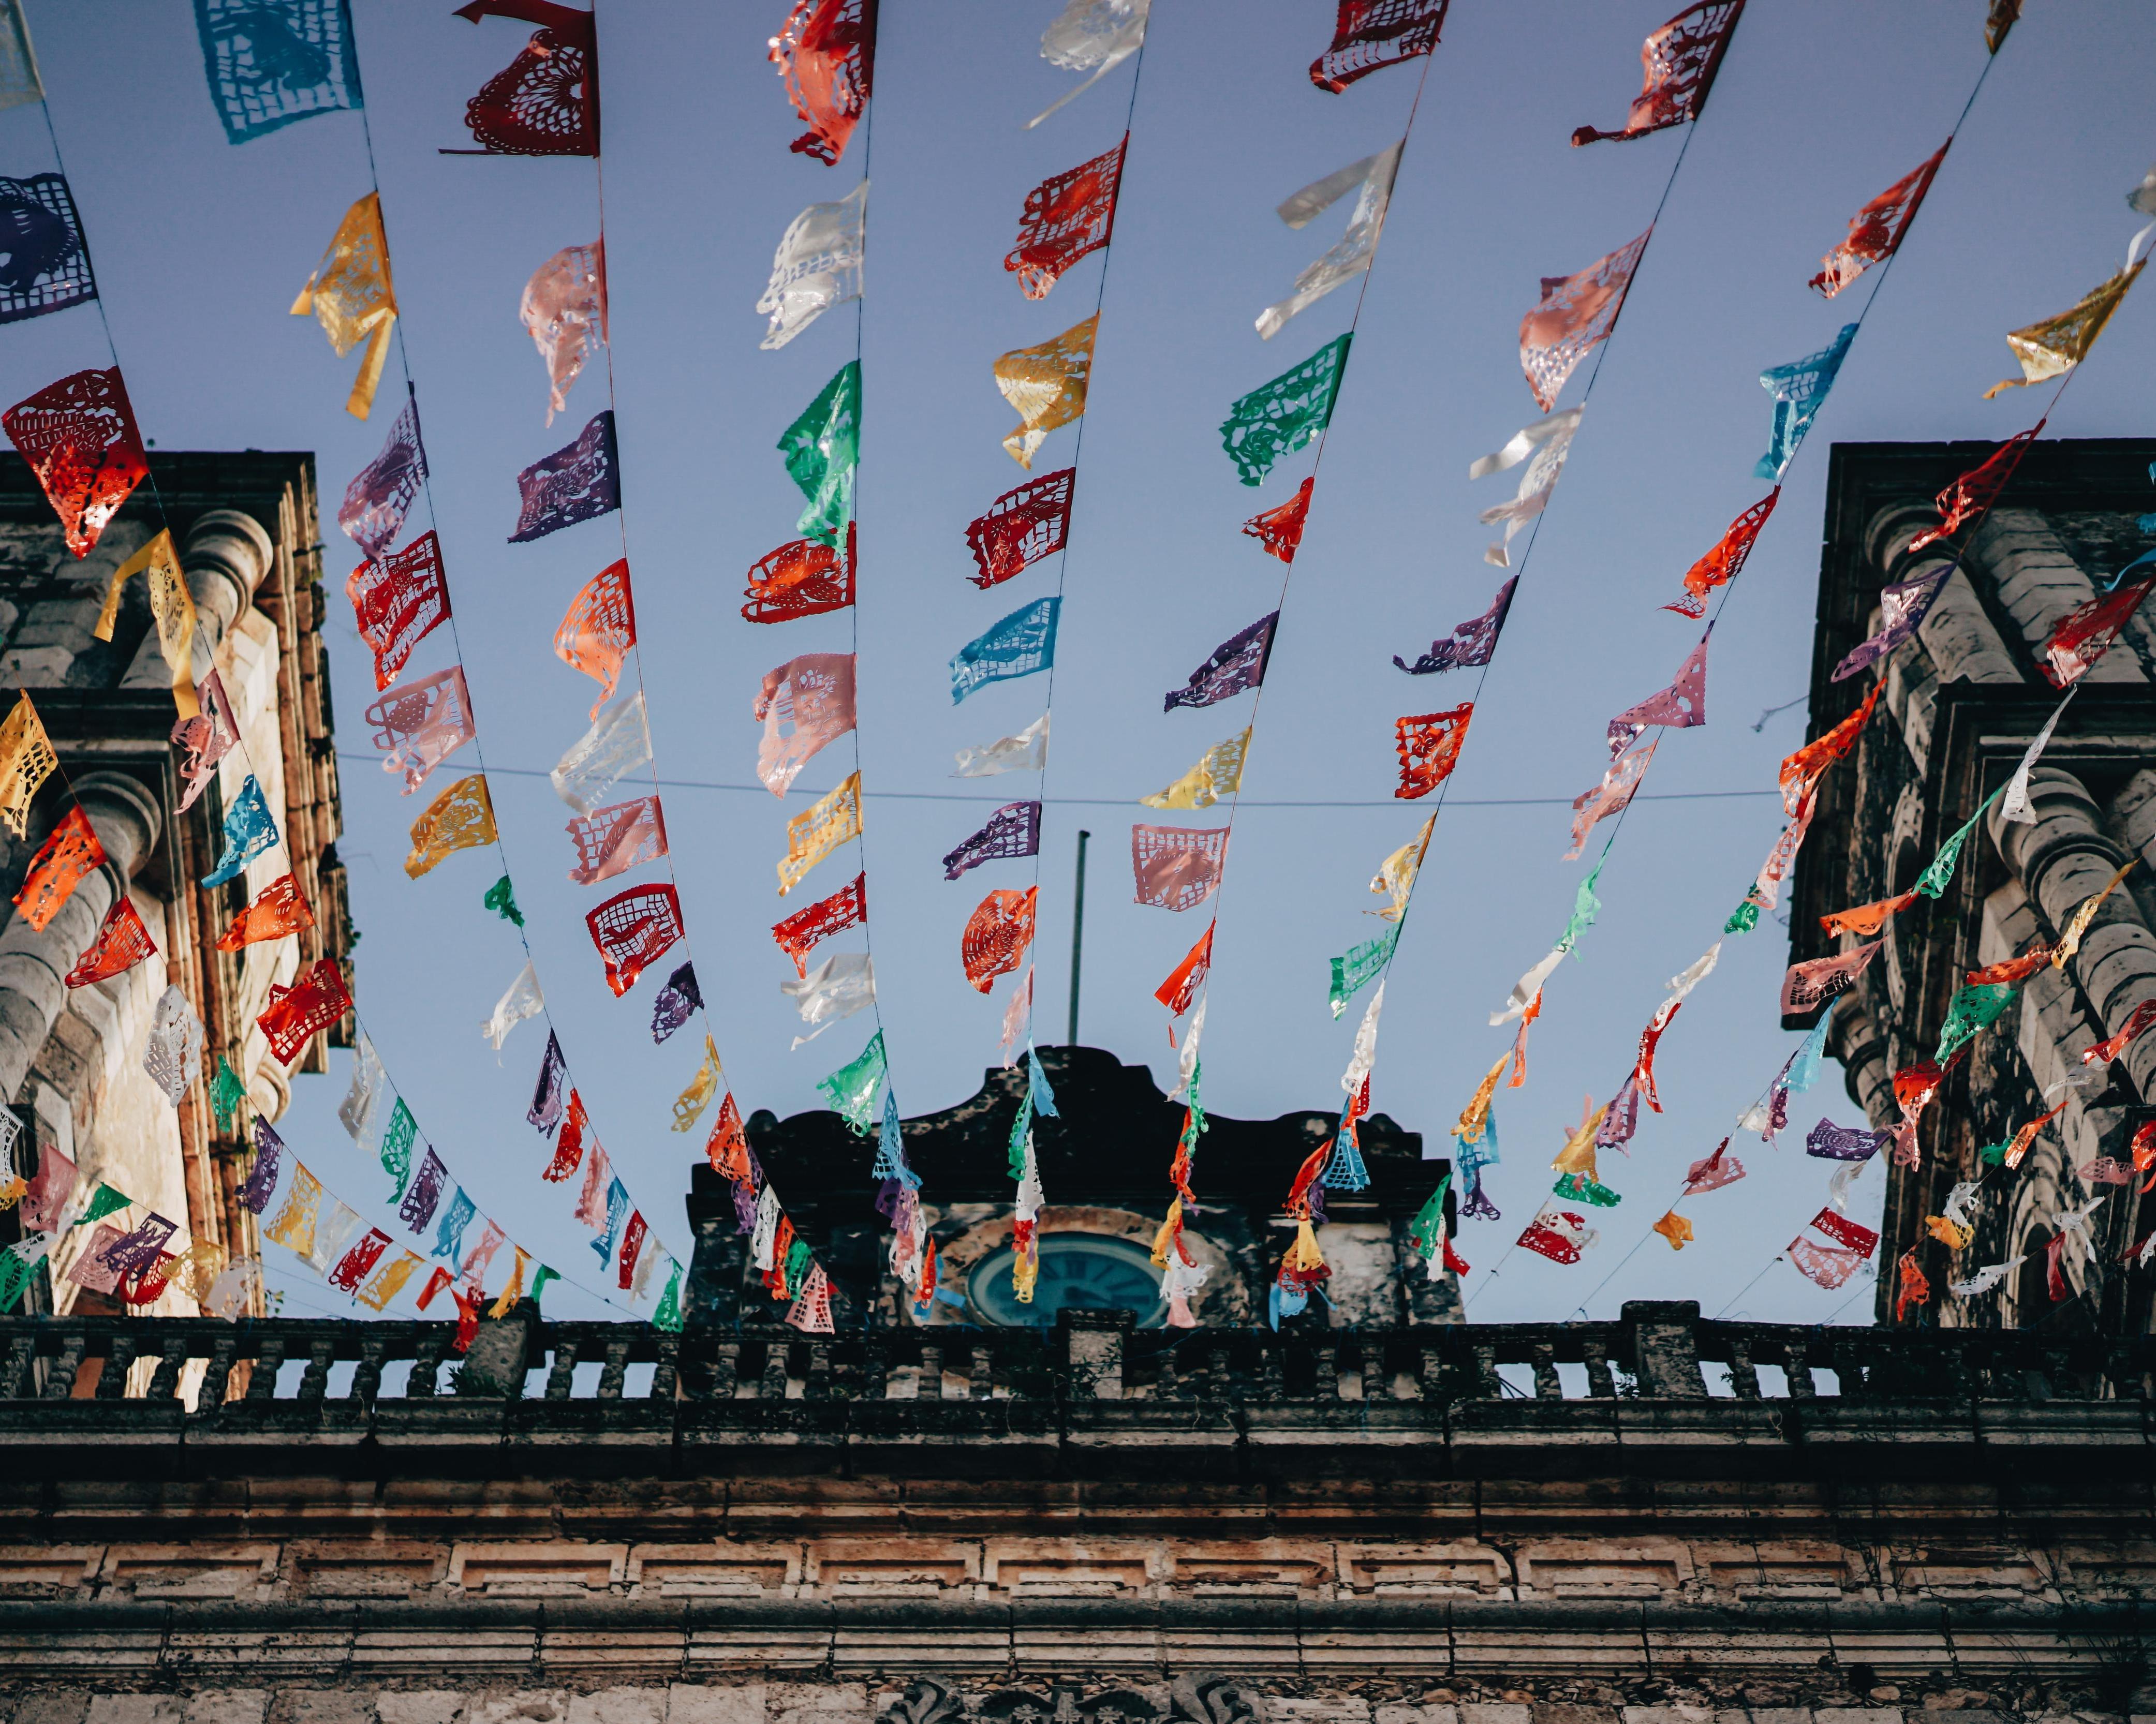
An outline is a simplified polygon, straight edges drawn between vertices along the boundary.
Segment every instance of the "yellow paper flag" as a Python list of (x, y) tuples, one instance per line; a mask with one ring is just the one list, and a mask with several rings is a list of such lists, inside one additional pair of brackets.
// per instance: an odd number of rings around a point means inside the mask
[(498, 838), (489, 790), (483, 774), (473, 774), (450, 784), (422, 813), (411, 829), (412, 849), (403, 865), (409, 877), (421, 878), (455, 850), (495, 843)]
[(1589, 1096), (1584, 1099), (1582, 1123), (1569, 1135), (1561, 1152), (1551, 1165), (1562, 1174), (1584, 1173), (1590, 1182), (1597, 1178), (1595, 1137), (1608, 1111), (1607, 1104), (1597, 1110)]
[(1433, 834), (1435, 815), (1432, 813), (1416, 838), (1387, 857), (1369, 885), (1370, 892), (1389, 896), (1388, 906), (1369, 912), (1389, 921), (1397, 921), (1404, 912)]
[(721, 1066), (715, 1044), (707, 1034), (705, 1044), (705, 1058), (693, 1080), (673, 1103), (673, 1131), (684, 1133), (694, 1128), (705, 1109), (718, 1093), (722, 1080)]
[(58, 765), (57, 757), (28, 695), (24, 692), (4, 722), (0, 722), (0, 819), (19, 838), (25, 836), (30, 805), (38, 788)]
[(373, 1275), (357, 1290), (355, 1296), (362, 1303), (377, 1311), (384, 1309), (424, 1263), (424, 1260), (407, 1248), (396, 1257), (378, 1267)]
[(313, 315), (323, 327), (336, 353), (341, 358), (362, 338), (368, 338), (368, 346), (346, 404), (348, 413), (367, 419), (384, 368), (397, 312), (378, 194), (371, 192), (350, 207), (316, 271), (294, 302), (291, 316)]
[(2137, 857), (2130, 859), (2111, 877), (2105, 886), (2082, 903), (2073, 912), (2050, 960), (2053, 967), (2062, 971), (2066, 964), (2077, 952), (2088, 927), (2098, 909), (2140, 859)]
[(803, 813), (788, 823), (788, 854), (778, 865), (780, 895), (783, 896), (795, 886), (826, 856), (843, 844), (861, 835), (860, 774), (856, 771)]
[(1688, 1219), (1672, 1210), (1667, 1213), (1653, 1225), (1652, 1231), (1666, 1238), (1674, 1250), (1681, 1250), (1695, 1238), (1693, 1226)]
[(1214, 746), (1193, 767), (1163, 791), (1140, 798), (1142, 805), (1157, 808), (1187, 809), (1209, 807), (1221, 797), (1239, 793), (1251, 729), (1247, 726), (1244, 731)]
[(314, 1249), (316, 1229), (323, 1191), (321, 1183), (302, 1165), (295, 1162), (291, 1187), (277, 1215), (262, 1228), (263, 1237), (287, 1247), (303, 1258), (311, 1255)]
[(1021, 424), (1004, 439), (1004, 447), (1021, 466), (1029, 469), (1032, 458), (1051, 430), (1075, 420), (1085, 413), (1090, 366), (1100, 315), (1096, 315), (1040, 346), (1009, 351), (994, 361), (991, 368), (998, 387), (1020, 418)]
[(2007, 341), (2021, 366), (2024, 377), (2003, 380), (1984, 394), (1989, 400), (2010, 387), (2023, 387), (2062, 375), (2083, 360), (2147, 262), (2146, 259), (2123, 268), (2064, 313), (2009, 333)]
[(1450, 1133), (1466, 1141), (1478, 1139), (1482, 1134), (1491, 1107), (1495, 1088), (1511, 1055), (1509, 1049), (1489, 1070)]

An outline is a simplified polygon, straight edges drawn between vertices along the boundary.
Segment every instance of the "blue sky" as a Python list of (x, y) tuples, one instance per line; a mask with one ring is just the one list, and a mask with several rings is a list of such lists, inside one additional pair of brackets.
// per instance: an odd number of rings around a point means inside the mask
[[(629, 551), (662, 794), (698, 972), (744, 1111), (813, 1105), (814, 1082), (860, 1048), (867, 1018), (797, 1051), (768, 926), (861, 865), (850, 854), (782, 901), (773, 891), (785, 818), (851, 769), (850, 742), (813, 762), (783, 808), (753, 781), (756, 687), (798, 653), (847, 650), (858, 621), (867, 859), (882, 1017), (909, 1115), (973, 1094), (994, 1056), (1003, 993), (984, 1001), (964, 984), (957, 936), (989, 886), (1024, 886), (1022, 862), (945, 882), (937, 859), (1029, 780), (952, 781), (954, 749), (1036, 717), (1040, 679), (993, 685), (954, 708), (945, 661), (1005, 612), (1055, 588), (1052, 566), (977, 592), (966, 521), (1021, 479), (988, 363), (1091, 310), (1100, 257), (1085, 261), (1042, 304), (1021, 298), (1002, 261), (1025, 192), (1113, 144), (1130, 97), (1130, 66), (1029, 133), (1021, 124), (1075, 81), (1041, 60), (1049, 1), (885, 0), (872, 125), (859, 613), (758, 629), (737, 615), (743, 570), (793, 534), (778, 435), (853, 351), (851, 307), (760, 351), (754, 306), (779, 234), (803, 207), (855, 183), (866, 136), (835, 169), (788, 152), (798, 129), (762, 44), (784, 8), (603, 5), (607, 233)], [(1620, 124), (1666, 1), (1458, 0), (1426, 85), (1269, 671), (1226, 884), (1205, 1042), (1206, 1101), (1237, 1117), (1336, 1106), (1358, 1007), (1337, 1023), (1326, 1006), (1327, 960), (1379, 926), (1363, 889), (1424, 811), (1391, 801), (1393, 719), (1466, 697), (1391, 668), (1476, 613), (1500, 580), (1476, 511), (1512, 494), (1466, 465), (1538, 415), (1517, 368), (1517, 330), (1541, 276), (1570, 273), (1635, 236), (1652, 214), (1682, 132), (1574, 151), (1580, 124)], [(1373, 1103), (1440, 1137), (1501, 1047), (1486, 1027), (1514, 977), (1548, 949), (1585, 865), (1562, 862), (1569, 810), (1604, 761), (1608, 716), (1664, 685), (1697, 638), (1661, 609), (1686, 568), (1764, 488), (1750, 468), (1766, 445), (1764, 369), (1825, 346), (1866, 290), (1829, 305), (1804, 288), (1855, 211), (1944, 137), (1984, 63), (1979, 1), (1753, 6), (1743, 23), (1627, 305), (1484, 691), (1389, 986)], [(1244, 0), (1159, 8), (1138, 91), (1071, 532), (1055, 684), (1037, 1024), (1062, 1039), (1073, 844), (1094, 832), (1081, 1039), (1151, 1064), (1165, 1083), (1174, 1062), (1152, 990), (1203, 929), (1131, 900), (1123, 857), (1137, 800), (1247, 722), (1248, 700), (1163, 715), (1159, 696), (1274, 603), (1281, 567), (1239, 533), (1308, 469), (1295, 457), (1247, 490), (1219, 449), (1234, 398), (1348, 326), (1352, 287), (1269, 342), (1251, 328), (1336, 236), (1345, 206), (1291, 233), (1272, 207), (1289, 192), (1401, 136), (1420, 64), (1315, 90), (1303, 70), (1329, 33), (1328, 6)], [(551, 633), (574, 593), (620, 552), (612, 521), (506, 544), (516, 475), (606, 405), (604, 372), (588, 371), (550, 432), (538, 357), (515, 316), (524, 281), (557, 249), (598, 231), (590, 162), (439, 156), (468, 144), (462, 106), (526, 33), (507, 22), (353, 0), (404, 328), (429, 443), (463, 652), (517, 890), (550, 1005), (598, 1133), (655, 1224), (686, 1250), (679, 1195), (701, 1137), (666, 1130), (693, 1038), (646, 1034), (653, 982), (614, 1000), (583, 930), (566, 814), (541, 773), (583, 731), (591, 686), (551, 656)], [(1657, 796), (1771, 788), (1776, 762), (1801, 741), (1827, 444), (1836, 440), (2005, 438), (2036, 405), (2010, 392), (2006, 330), (2062, 309), (2118, 265), (2156, 57), (2136, 8), (2033, 7), (1993, 71), (1716, 632), (1707, 724), (1665, 741), (1647, 789)], [(389, 418), (342, 411), (353, 364), (285, 310), (369, 170), (357, 115), (336, 115), (233, 149), (211, 108), (187, 7), (100, 12), (28, 0), (68, 167), (130, 388), (146, 432), (163, 448), (317, 451), (326, 500), (377, 449)], [(1772, 924), (1740, 940), (1665, 1038), (1664, 1112), (1601, 1170), (1625, 1198), (1582, 1265), (1563, 1269), (1514, 1251), (1582, 1095), (1605, 1099), (1666, 981), (1712, 941), (1780, 826), (1768, 796), (1644, 800), (1633, 810), (1600, 885), (1605, 907), (1548, 991), (1527, 1086), (1501, 1098), (1502, 1225), (1469, 1224), (1478, 1319), (1558, 1317), (1630, 1297), (1697, 1297), (1712, 1312), (1748, 1284), (1823, 1201), (1827, 1169), (1799, 1152), (1822, 1111), (1848, 1124), (1837, 1067), (1799, 1102), (1783, 1149), (1740, 1141), (1751, 1177), (1688, 1206), (1700, 1235), (1680, 1256), (1655, 1239), (1609, 1275), (1796, 1039), (1778, 1028), (1785, 935)], [(461, 855), (418, 883), (400, 867), (420, 798), (345, 762), (360, 1006), (424, 1133), (482, 1205), (539, 1254), (576, 1263), (583, 1237), (523, 1119), (544, 1034), (526, 1026), (498, 1061), (475, 1028), (524, 960), (511, 931), (481, 908), (490, 858)], [(2152, 351), (2148, 308), (2130, 299), (2051, 430), (2065, 437), (2136, 434)], [(363, 1208), (382, 1185), (335, 1117), (350, 1057), (301, 1082), (283, 1128), (325, 1179)], [(341, 593), (356, 553), (330, 529), (331, 628), (340, 747), (367, 753), (370, 667)], [(10, 400), (103, 356), (85, 311), (11, 331), (0, 356)], [(1756, 1318), (1863, 1320), (1784, 1265), (1736, 1306)], [(36, 110), (0, 116), (11, 172), (50, 165)], [(439, 634), (414, 659), (429, 672), (451, 661)], [(877, 793), (978, 794), (965, 801), (880, 799)]]

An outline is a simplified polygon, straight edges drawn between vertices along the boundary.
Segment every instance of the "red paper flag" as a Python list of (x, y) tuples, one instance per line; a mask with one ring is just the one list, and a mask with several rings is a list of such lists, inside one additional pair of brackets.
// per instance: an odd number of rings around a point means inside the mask
[(1785, 1252), (1794, 1266), (1822, 1288), (1830, 1290), (1842, 1287), (1866, 1260), (1861, 1253), (1821, 1244), (1799, 1236), (1791, 1241)]
[(798, 976), (806, 978), (806, 954), (824, 939), (847, 927), (866, 921), (865, 877), (863, 872), (844, 888), (783, 920), (771, 930), (775, 941), (795, 964)]
[(1456, 765), (1473, 711), (1471, 702), (1444, 711), (1416, 716), (1404, 716), (1396, 721), (1396, 749), (1400, 764), (1400, 782), (1394, 793), (1397, 799), (1417, 799), (1429, 793), (1449, 777)]
[(1034, 936), (1038, 887), (1024, 890), (998, 890), (989, 892), (970, 917), (962, 935), (962, 962), (968, 982), (979, 993), (988, 993), (994, 976), (1018, 969)]
[(1682, 1003), (1681, 999), (1666, 1000), (1640, 1034), (1634, 1076), (1640, 1094), (1652, 1111), (1662, 1112), (1656, 1091), (1653, 1066), (1659, 1040)]
[(249, 945), (289, 936), (315, 926), (315, 919), (294, 875), (289, 874), (269, 884), (216, 942), (218, 952), (236, 952)]
[(347, 1292), (356, 1292), (367, 1276), (371, 1274), (392, 1242), (389, 1236), (379, 1229), (371, 1227), (366, 1234), (345, 1254), (326, 1277), (329, 1285)]
[(80, 803), (70, 807), (34, 856), (23, 885), (13, 900), (31, 930), (41, 932), (71, 896), (79, 881), (107, 861), (102, 844)]
[(1962, 475), (1938, 494), (1935, 500), (1943, 519), (1940, 526), (1917, 535), (1907, 547), (1910, 555), (1948, 536), (1966, 522), (1989, 511), (2010, 481), (2030, 444), (2041, 432), (2048, 420), (2040, 419), (2037, 424), (2000, 444), (1979, 467)]
[(1851, 934), (1863, 936), (1876, 934), (1887, 921), (1913, 903), (1918, 895), (1912, 891), (1820, 917), (1822, 929), (1830, 935)]
[(368, 560), (354, 569), (347, 579), (346, 592), (354, 608), (357, 629), (373, 654), (377, 690), (386, 690), (395, 681), (418, 643), (450, 615), (450, 607), (436, 533), (429, 530), (401, 552), (382, 562)]
[(1652, 228), (1569, 277), (1542, 278), (1540, 301), (1522, 319), (1520, 332), (1521, 364), (1533, 395), (1546, 414), (1553, 410), (1567, 380), (1589, 350), (1612, 333)]
[(1846, 953), (1792, 965), (1786, 972), (1780, 998), (1780, 1009), (1784, 1017), (1808, 1013), (1853, 988), (1861, 974), (1877, 956), (1882, 942), (1876, 940)]
[(1748, 507), (1732, 521), (1716, 545), (1691, 566), (1683, 578), (1686, 598), (1661, 608), (1695, 619), (1706, 615), (1706, 594), (1733, 581), (1739, 575), (1758, 536), (1778, 504), (1780, 487), (1777, 486), (1767, 497)]
[(1894, 254), (1928, 192), (1952, 141), (1951, 136), (1932, 156), (1866, 204), (1849, 223), (1849, 236), (1822, 259), (1822, 270), (1808, 284), (1830, 300), (1854, 282), (1866, 268)]
[(80, 558), (94, 548), (108, 521), (148, 473), (146, 455), (119, 368), (86, 370), (65, 377), (0, 413), (0, 423), (34, 473), (60, 519), (69, 549)]
[(1593, 1243), (1597, 1234), (1587, 1228), (1583, 1216), (1574, 1213), (1544, 1209), (1534, 1216), (1516, 1244), (1559, 1264), (1574, 1264), (1579, 1260), (1584, 1249)]
[[(1895, 1319), (1897, 1323), (1903, 1321), (1907, 1308), (1911, 1304), (1923, 1305), (1929, 1301), (1931, 1292), (1929, 1282), (1916, 1262), (1913, 1249), (1897, 1260), (1899, 1280), (1895, 1306)], [(2053, 1268), (2056, 1280), (2056, 1261), (2054, 1258)], [(2061, 1296), (2055, 1291), (2054, 1298)]]
[(2041, 944), (2025, 954), (1966, 973), (1964, 980), (1967, 986), (1979, 987), (1998, 983), (2023, 982), (2051, 962), (2054, 949), (2047, 944)]
[(1581, 126), (1571, 139), (1575, 147), (1596, 141), (1631, 139), (1696, 119), (1702, 110), (1743, 8), (1744, 0), (1701, 0), (1647, 36), (1642, 46), (1643, 89), (1630, 105), (1625, 127), (1614, 132)]
[(1877, 1247), (1880, 1234), (1863, 1224), (1846, 1217), (1830, 1206), (1823, 1208), (1809, 1224), (1840, 1244), (1855, 1251), (1862, 1258), (1868, 1260)]
[(289, 1068), (296, 1060), (313, 1035), (337, 1024), (353, 1005), (340, 967), (333, 959), (325, 957), (288, 988), (271, 985), (266, 1009), (256, 1018), (277, 1059)]
[(630, 990), (644, 970), (685, 936), (675, 888), (671, 884), (630, 889), (608, 900), (587, 914), (587, 926), (604, 962), (605, 980), (617, 998)]
[(1155, 998), (1175, 1016), (1180, 1017), (1189, 1009), (1197, 992), (1209, 975), (1216, 922), (1212, 924), (1156, 991)]
[(1309, 77), (1317, 88), (1337, 94), (1374, 71), (1430, 53), (1439, 40), (1450, 0), (1339, 0), (1335, 33), (1330, 45), (1309, 67)]
[(544, 0), (474, 0), (455, 12), (475, 24), (486, 16), (509, 17), (540, 26), (513, 63), (486, 83), (467, 105), (466, 124), (481, 146), (479, 151), (443, 153), (493, 153), (527, 156), (598, 156), (599, 152), (599, 95), (594, 14)]
[(636, 1266), (648, 1230), (648, 1224), (639, 1210), (633, 1210), (626, 1226), (619, 1253), (619, 1286), (621, 1290), (629, 1290), (633, 1282)]
[(1787, 815), (1795, 817), (1824, 772), (1851, 752), (1871, 715), (1886, 685), (1882, 678), (1857, 709), (1822, 736), (1784, 757), (1777, 773)]
[(2056, 687), (2064, 688), (2075, 682), (2105, 655), (2128, 621), (2156, 589), (2156, 575), (2098, 597), (2073, 609), (2058, 623), (2046, 648), (2045, 676)]
[(572, 1087), (561, 1122), (552, 1158), (542, 1172), (542, 1179), (553, 1183), (566, 1181), (578, 1169), (583, 1159), (589, 1123), (588, 1115), (578, 1093)]
[(572, 820), (564, 828), (577, 848), (578, 862), (567, 876), (574, 883), (588, 885), (613, 878), (629, 869), (669, 855), (663, 810), (656, 795), (596, 809), (590, 816)]
[(593, 719), (614, 692), (626, 654), (635, 645), (636, 634), (629, 566), (624, 558), (613, 562), (591, 580), (573, 601), (554, 635), (554, 652), (563, 662), (599, 681), (601, 691), (589, 714)]
[(785, 23), (770, 42), (770, 59), (777, 65), (797, 115), (810, 129), (789, 146), (791, 151), (833, 166), (841, 158), (871, 93), (878, 0), (795, 0)]
[(1007, 580), (1065, 547), (1073, 499), (1075, 468), (1040, 475), (998, 497), (985, 514), (969, 523), (965, 534), (979, 572), (968, 578), (983, 591)]
[(1224, 866), (1229, 829), (1178, 829), (1134, 824), (1131, 829), (1136, 902), (1182, 911), (1204, 902), (1217, 889)]
[(123, 893), (116, 900), (93, 941), (64, 980), (69, 988), (80, 988), (121, 974), (158, 950), (128, 896)]
[(1060, 276), (1086, 255), (1110, 244), (1128, 133), (1114, 149), (1040, 183), (1028, 196), (1021, 216), (1017, 244), (1004, 261), (1005, 269), (1017, 275), (1022, 292), (1029, 299), (1045, 299)]
[(729, 1090), (724, 1099), (706, 1145), (707, 1159), (714, 1170), (737, 1185), (752, 1178), (752, 1161), (744, 1126), (735, 1100)]
[(2120, 1057), (2128, 1045), (2156, 1023), (2156, 998), (2138, 1004), (2119, 1031), (2110, 1038), (2091, 1047), (2081, 1055), (2081, 1063), (2086, 1065), (2099, 1061), (2108, 1062)]
[(745, 620), (769, 624), (852, 607), (855, 596), (855, 523), (848, 521), (844, 562), (834, 547), (799, 539), (777, 548), (751, 567), (745, 594), (749, 601), (740, 611)]
[(1265, 551), (1290, 565), (1294, 562), (1305, 527), (1314, 486), (1314, 475), (1303, 480), (1296, 495), (1285, 503), (1262, 512), (1245, 523), (1241, 531), (1259, 540)]

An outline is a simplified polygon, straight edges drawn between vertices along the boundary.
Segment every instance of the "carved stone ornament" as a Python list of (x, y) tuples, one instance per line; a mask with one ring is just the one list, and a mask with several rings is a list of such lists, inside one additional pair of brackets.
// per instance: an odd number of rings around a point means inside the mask
[(1060, 1687), (1046, 1692), (1007, 1687), (972, 1699), (935, 1679), (918, 1678), (877, 1718), (877, 1724), (1258, 1724), (1260, 1715), (1256, 1696), (1216, 1672), (1177, 1677), (1169, 1686), (1166, 1707), (1142, 1691), (1115, 1686), (1092, 1692)]

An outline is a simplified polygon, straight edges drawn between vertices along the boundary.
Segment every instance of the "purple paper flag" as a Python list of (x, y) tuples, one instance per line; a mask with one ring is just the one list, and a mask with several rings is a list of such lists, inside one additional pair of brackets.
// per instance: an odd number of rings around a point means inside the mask
[(131, 1232), (110, 1243), (99, 1255), (99, 1261), (121, 1278), (136, 1275), (151, 1268), (178, 1229), (176, 1223), (154, 1213)]
[(1650, 726), (1659, 726), (1674, 729), (1690, 727), (1705, 723), (1705, 679), (1709, 636), (1703, 636), (1669, 686), (1614, 716), (1607, 726), (1612, 760), (1620, 755)]
[(1481, 616), (1457, 626), (1450, 638), (1439, 640), (1411, 666), (1396, 654), (1393, 662), (1409, 675), (1419, 675), (1485, 665), (1491, 661), (1517, 585), (1517, 576), (1503, 582), (1488, 609)]
[(527, 1121), (544, 1136), (551, 1137), (561, 1123), (566, 1108), (568, 1090), (567, 1065), (556, 1034), (550, 1033), (531, 1106), (527, 1113)]
[(1812, 1129), (1806, 1139), (1806, 1153), (1812, 1157), (1851, 1162), (1862, 1162), (1875, 1154), (1892, 1136), (1892, 1131), (1844, 1128), (1822, 1118)]
[(946, 880), (956, 880), (975, 866), (991, 860), (1038, 855), (1042, 804), (1037, 801), (1010, 803), (997, 810), (982, 828), (943, 858)]
[(691, 963), (684, 963), (674, 971), (655, 998), (651, 1029), (654, 1044), (663, 1044), (704, 1006)]
[(619, 509), (619, 495), (613, 412), (608, 409), (593, 417), (576, 441), (521, 472), (517, 480), (522, 502), (517, 527), (508, 541), (514, 543), (531, 541), (570, 526)]
[(1205, 664), (1194, 672), (1186, 687), (1166, 694), (1163, 711), (1172, 711), (1179, 706), (1199, 707), (1209, 706), (1261, 684), (1279, 613), (1276, 612), (1241, 630), (1215, 649)]
[(446, 1178), (446, 1167), (430, 1147), (399, 1208), (399, 1216), (414, 1234), (424, 1234), (432, 1221)]
[(1842, 680), (1881, 659), (1914, 636), (1948, 578), (1959, 564), (1949, 563), (1912, 579), (1882, 587), (1879, 594), (1883, 623), (1881, 632), (1858, 645), (1838, 664), (1830, 680)]
[(374, 559), (379, 560), (397, 536), (412, 503), (426, 480), (427, 471), (414, 399), (409, 401), (393, 424), (382, 452), (350, 483), (337, 516), (339, 526)]
[(239, 1193), (240, 1201), (256, 1215), (263, 1213), (275, 1188), (284, 1144), (281, 1139), (268, 1124), (258, 1116), (254, 1122), (254, 1136), (256, 1151), (254, 1162), (246, 1181)]

